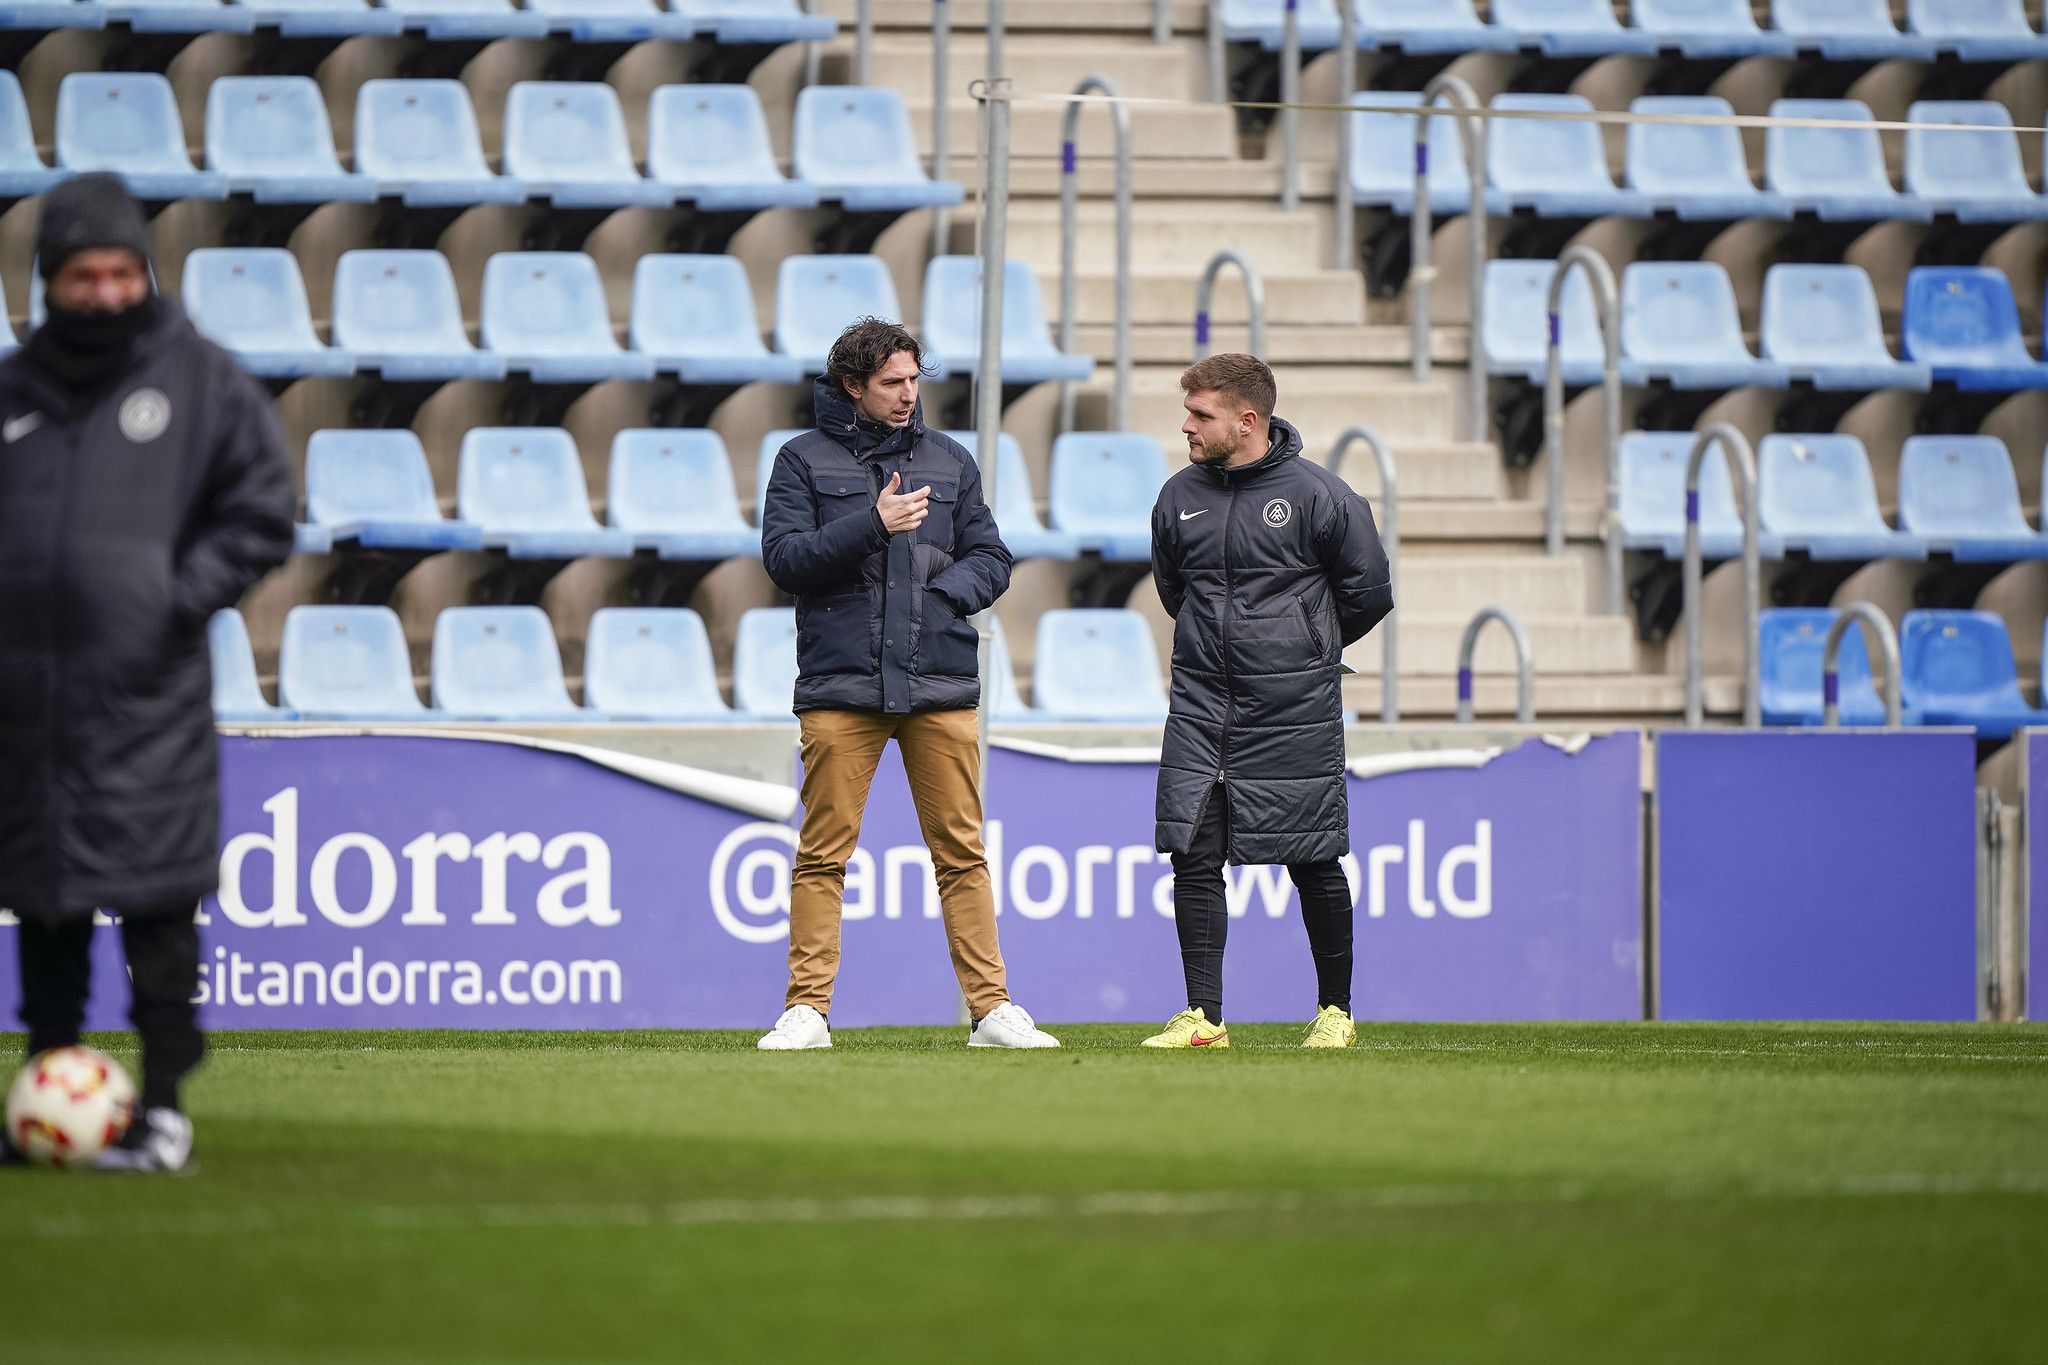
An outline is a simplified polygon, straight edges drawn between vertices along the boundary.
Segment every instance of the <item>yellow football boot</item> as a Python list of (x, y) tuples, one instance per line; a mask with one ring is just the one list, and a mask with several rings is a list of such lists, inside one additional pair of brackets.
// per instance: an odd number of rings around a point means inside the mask
[(1354, 1021), (1344, 1010), (1336, 1006), (1322, 1008), (1310, 1025), (1300, 1045), (1305, 1048), (1348, 1048), (1354, 1045), (1357, 1034)]
[(1211, 1024), (1202, 1010), (1198, 1008), (1184, 1010), (1171, 1017), (1161, 1032), (1144, 1040), (1142, 1046), (1153, 1048), (1226, 1048), (1230, 1045), (1227, 1030), (1222, 1024)]

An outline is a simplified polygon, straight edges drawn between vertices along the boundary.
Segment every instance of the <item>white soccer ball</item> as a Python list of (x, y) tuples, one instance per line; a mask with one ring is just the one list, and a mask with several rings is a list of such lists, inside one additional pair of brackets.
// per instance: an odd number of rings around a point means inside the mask
[(48, 1050), (31, 1058), (19, 1073), (8, 1093), (5, 1110), (6, 1131), (14, 1146), (34, 1163), (60, 1167), (88, 1164), (123, 1134), (134, 1113), (137, 1093), (128, 1075), (115, 1060), (87, 1046), (71, 1046)]

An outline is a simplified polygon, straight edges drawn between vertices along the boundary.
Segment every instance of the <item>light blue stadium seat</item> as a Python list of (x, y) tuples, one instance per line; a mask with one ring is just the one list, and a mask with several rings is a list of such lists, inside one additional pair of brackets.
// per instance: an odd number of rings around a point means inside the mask
[[(1060, 352), (1053, 343), (1037, 278), (1027, 262), (1011, 259), (1005, 262), (1001, 354), (1002, 380), (1007, 385), (1086, 379), (1093, 369), (1093, 358)], [(930, 357), (947, 373), (974, 374), (980, 352), (981, 259), (970, 256), (938, 256), (928, 263), (923, 286), (923, 320), (919, 335)]]
[(988, 667), (994, 690), (990, 700), (991, 719), (1008, 723), (1042, 721), (1050, 719), (1042, 710), (1025, 703), (1017, 686), (1014, 664), (1000, 619), (991, 612), (987, 618), (991, 638)]
[(1749, 0), (1631, 0), (1631, 27), (1652, 37), (1661, 49), (1675, 48), (1687, 59), (1745, 58), (1755, 56), (1790, 57), (1796, 44), (1778, 32), (1758, 29)]
[[(1777, 194), (1758, 190), (1750, 176), (1740, 130), (1732, 126), (1637, 123), (1628, 126), (1625, 141), (1626, 183), (1650, 198), (1658, 209), (1672, 210), (1682, 219), (1715, 221), (1754, 218), (1789, 218), (1793, 211), (1791, 203)], [(1732, 105), (1717, 97), (1642, 97), (1631, 102), (1632, 113), (1657, 116), (1732, 117)]]
[(777, 458), (782, 447), (810, 430), (803, 428), (786, 428), (772, 430), (764, 435), (758, 448), (757, 455), (754, 506), (755, 514), (754, 523), (757, 528), (762, 524), (767, 487)]
[[(1556, 266), (1551, 260), (1492, 260), (1485, 266), (1484, 336), (1491, 373), (1521, 377), (1536, 385), (1545, 381), (1548, 332), (1547, 297)], [(1582, 272), (1575, 271), (1565, 286), (1560, 303), (1560, 340), (1563, 377), (1568, 385), (1588, 385), (1601, 381), (1605, 355), (1590, 283)]]
[[(1609, 175), (1599, 126), (1581, 119), (1497, 119), (1487, 123), (1489, 183), (1509, 208), (1527, 208), (1544, 217), (1649, 216), (1652, 210), (1648, 196), (1617, 188)], [(1508, 112), (1593, 113), (1594, 105), (1582, 96), (1567, 94), (1503, 94), (1493, 98), (1492, 108)]]
[(607, 487), (608, 523), (631, 534), (637, 546), (654, 550), (662, 559), (708, 561), (739, 557), (758, 558), (761, 552), (761, 533), (743, 519), (735, 490), (730, 456), (720, 435), (708, 429), (632, 429), (619, 431), (612, 443)]
[(308, 605), (292, 608), (285, 620), (279, 664), (280, 695), (306, 719), (364, 722), (398, 722), (429, 719), (432, 714), (421, 703), (414, 682), (410, 652), (399, 616), (390, 607), (377, 605), (335, 606)]
[(1524, 34), (1546, 55), (1560, 57), (1601, 56), (1611, 54), (1647, 55), (1656, 51), (1658, 42), (1648, 34), (1623, 28), (1616, 19), (1611, 0), (1492, 0), (1493, 23)]
[[(1830, 608), (1778, 608), (1760, 612), (1758, 642), (1761, 719), (1766, 726), (1819, 726), (1825, 717), (1824, 662), (1826, 636), (1840, 613)], [(1841, 639), (1836, 661), (1839, 722), (1846, 726), (1884, 726), (1886, 709), (1877, 689), (1861, 623), (1850, 626)], [(1902, 710), (1902, 723), (1918, 724), (1918, 716)]]
[[(1226, 42), (1255, 43), (1272, 52), (1283, 48), (1286, 0), (1222, 0), (1221, 17)], [(1304, 52), (1323, 51), (1335, 47), (1339, 40), (1339, 17), (1336, 5), (1341, 0), (1297, 0), (1297, 25), (1301, 47)]]
[(196, 34), (214, 33), (247, 34), (253, 30), (253, 15), (239, 4), (228, 4), (221, 0), (108, 0), (104, 7), (108, 24), (125, 25), (138, 34)]
[(0, 203), (41, 194), (67, 176), (67, 172), (47, 166), (41, 160), (24, 96), (17, 76), (11, 71), (0, 71)]
[(745, 610), (737, 623), (733, 662), (734, 710), (752, 721), (793, 721), (794, 692), (797, 675), (797, 628), (794, 608), (764, 607)]
[(1778, 264), (1766, 271), (1762, 298), (1761, 341), (1764, 356), (1787, 366), (1794, 380), (1807, 381), (1822, 391), (1863, 391), (1881, 389), (1927, 390), (1933, 375), (1928, 365), (1896, 360), (1887, 347), (1877, 298), (1870, 278), (1859, 266)]
[(1662, 381), (1680, 389), (1720, 389), (1748, 386), (1783, 387), (1790, 381), (1784, 365), (1753, 357), (1744, 338), (1732, 285), (1724, 268), (1717, 263), (1703, 262), (1637, 262), (1624, 269), (1621, 289), (1624, 382), (1640, 384)]
[(436, 619), (432, 648), (431, 690), (435, 707), (456, 718), (491, 721), (573, 721), (594, 719), (593, 714), (575, 706), (568, 695), (554, 631), (547, 614), (537, 606), (475, 606), (444, 609)]
[(208, 624), (208, 639), (212, 678), (212, 704), (216, 720), (232, 724), (257, 724), (298, 719), (293, 711), (271, 705), (261, 689), (246, 624), (240, 612), (230, 607), (214, 614)]
[(2004, 442), (1991, 435), (1923, 435), (1909, 438), (1902, 449), (1899, 472), (1899, 505), (1901, 528), (1925, 538), (1933, 549), (1961, 561), (2001, 563), (2048, 558), (2048, 536), (2037, 532), (2026, 520), (2013, 464)]
[[(1767, 187), (1787, 200), (1796, 211), (1810, 213), (1824, 221), (1926, 221), (1932, 217), (1934, 208), (1916, 195), (1901, 194), (1892, 183), (1878, 129), (1770, 127), (1765, 134)], [(1870, 107), (1855, 100), (1789, 99), (1775, 101), (1770, 107), (1771, 117), (1874, 123)]]
[(446, 258), (432, 250), (361, 250), (345, 252), (337, 263), (333, 295), (333, 338), (336, 345), (355, 354), (361, 369), (379, 370), (388, 381), (438, 381), (503, 378), (507, 370), (505, 358), (472, 347), (465, 330), (452, 272)]
[(579, 453), (568, 432), (558, 428), (472, 428), (463, 437), (458, 462), (457, 515), (481, 527), (485, 545), (517, 559), (627, 558), (633, 553), (634, 537), (629, 531), (600, 527), (592, 514)]
[(144, 200), (221, 199), (229, 192), (226, 175), (194, 169), (186, 148), (182, 123), (170, 82), (162, 74), (75, 72), (61, 78), (57, 101), (55, 148), (57, 166), (71, 172), (105, 171), (118, 174), (133, 194)]
[(369, 0), (241, 0), (251, 12), (256, 29), (275, 29), (283, 38), (347, 38), (363, 36), (396, 37), (403, 31), (406, 16), (392, 9), (373, 7)]
[(1471, 0), (1356, 0), (1358, 45), (1365, 50), (1396, 49), (1418, 55), (1453, 54), (1482, 51), (1511, 51), (1526, 41), (1519, 33), (1480, 22)]
[(330, 429), (313, 432), (307, 443), (305, 481), (309, 520), (327, 530), (334, 542), (370, 549), (399, 549), (435, 552), (483, 549), (483, 528), (472, 523), (447, 520), (441, 513), (426, 456), (418, 436), (409, 430)]
[(6, 301), (4, 283), (0, 283), (0, 358), (4, 358), (18, 348), (18, 341), (14, 332)]
[(671, 9), (692, 19), (701, 32), (710, 32), (720, 44), (749, 45), (777, 45), (794, 42), (830, 40), (838, 28), (832, 18), (803, 13), (796, 0), (670, 0)]
[(96, 0), (5, 0), (0, 6), (0, 30), (38, 31), (68, 29), (102, 29), (107, 21), (105, 7)]
[(1908, 358), (1929, 364), (1937, 381), (1953, 383), (1959, 390), (1995, 392), (2048, 388), (2048, 366), (2035, 359), (2022, 336), (2016, 302), (2006, 277), (1999, 270), (1981, 267), (1917, 267), (1907, 272), (1902, 329), (1903, 347)]
[(351, 376), (358, 366), (348, 350), (325, 347), (314, 332), (305, 286), (296, 259), (284, 248), (201, 248), (186, 255), (181, 286), (181, 304), (201, 334), (234, 353), (238, 362), (254, 376), (281, 379)]
[[(1630, 431), (1623, 436), (1620, 454), (1620, 527), (1625, 548), (1653, 551), (1675, 561), (1684, 555), (1685, 466), (1698, 435), (1688, 431)], [(1725, 453), (1716, 448), (1702, 461), (1699, 484), (1699, 520), (1702, 557), (1707, 560), (1733, 559), (1742, 553), (1743, 521)], [(1776, 537), (1760, 530), (1759, 553), (1765, 559), (1781, 558), (1784, 548)]]
[(629, 337), (634, 350), (650, 356), (658, 372), (675, 374), (686, 384), (721, 385), (760, 382), (793, 383), (802, 377), (803, 369), (794, 358), (770, 352), (763, 343), (755, 314), (752, 288), (743, 265), (736, 257), (716, 255), (652, 254), (641, 257), (634, 270)]
[(1082, 722), (1103, 721), (1136, 724), (1163, 723), (1169, 706), (1149, 623), (1141, 613), (1128, 609), (1054, 609), (1040, 615), (1035, 648), (1033, 695), (1038, 708), (1056, 720)]
[(1924, 38), (1900, 33), (1892, 21), (1890, 0), (1772, 0), (1773, 27), (1791, 36), (1800, 50), (1817, 51), (1826, 59), (1848, 61), (1901, 59), (1929, 62), (1934, 56), (1934, 43)]
[(650, 97), (647, 128), (648, 174), (703, 210), (722, 211), (814, 206), (818, 201), (818, 189), (805, 181), (787, 179), (779, 169), (757, 93), (747, 84), (722, 85), (668, 85), (657, 88)]
[(1107, 560), (1132, 562), (1149, 561), (1151, 549), (1151, 512), (1169, 472), (1162, 449), (1153, 437), (1140, 433), (1071, 432), (1056, 439), (1051, 458), (1050, 503), (1052, 525), (1077, 539), (1081, 549), (1099, 552)]
[[(1020, 447), (1013, 436), (1003, 432), (998, 440), (996, 514), (1000, 536), (1016, 559), (1041, 558), (1072, 560), (1081, 551), (1077, 540), (1071, 533), (1047, 529), (1037, 511), (1037, 500)], [(945, 432), (978, 460), (978, 433), (970, 430)]]
[(602, 82), (521, 81), (513, 84), (507, 95), (504, 119), (504, 164), (507, 175), (523, 182), (531, 194), (550, 200), (558, 208), (670, 207), (675, 201), (674, 189), (641, 177), (633, 160), (624, 115), (614, 88)]
[(846, 326), (865, 316), (900, 322), (903, 314), (887, 266), (875, 255), (818, 255), (785, 256), (778, 269), (775, 326), (775, 350), (794, 359), (805, 374), (822, 374), (833, 343)]
[(402, 15), (405, 29), (423, 32), (430, 41), (491, 41), (503, 38), (543, 38), (549, 30), (548, 15), (535, 10), (518, 10), (511, 0), (380, 0), (384, 7)]
[[(1353, 134), (1348, 183), (1355, 204), (1383, 208), (1405, 215), (1412, 212), (1414, 201), (1414, 117), (1388, 113), (1364, 112), (1352, 114)], [(1470, 201), (1470, 180), (1456, 118), (1432, 116), (1428, 130), (1427, 179), (1430, 210), (1435, 216), (1467, 212)], [(1417, 92), (1369, 91), (1353, 95), (1353, 105), (1419, 108), (1422, 100)], [(1489, 207), (1507, 207), (1499, 194), (1488, 192)]]
[(792, 137), (793, 167), (796, 177), (815, 186), (822, 200), (842, 203), (848, 211), (902, 211), (962, 203), (963, 191), (958, 182), (931, 179), (924, 170), (902, 94), (885, 87), (811, 86), (799, 91)]
[(2021, 0), (1906, 0), (1908, 30), (1932, 40), (1938, 52), (1951, 52), (1965, 62), (2016, 62), (2048, 56), (2048, 45), (2030, 26)]
[(524, 182), (494, 174), (484, 159), (480, 134), (467, 88), (458, 80), (414, 80), (382, 79), (365, 81), (358, 90), (355, 111), (354, 159), (357, 170), (377, 181), (381, 194), (399, 197), (406, 205), (424, 207), (522, 203), (529, 195)]
[(1904, 177), (1907, 189), (1928, 201), (1939, 212), (1954, 215), (1959, 221), (1998, 223), (2048, 219), (2048, 199), (2034, 193), (2022, 163), (2019, 142), (2006, 107), (1993, 100), (1920, 101), (1908, 106), (1907, 121), (1918, 124), (1988, 126), (2005, 131), (1951, 132), (1911, 129), (1906, 132)]
[(227, 175), (230, 193), (249, 193), (257, 203), (373, 202), (378, 193), (374, 179), (344, 171), (337, 157), (325, 99), (314, 79), (304, 76), (217, 77), (208, 88), (205, 145), (208, 168)]
[(690, 16), (665, 11), (653, 0), (528, 0), (527, 9), (545, 16), (552, 31), (570, 36), (574, 41), (601, 43), (636, 43), (650, 40), (685, 41), (697, 33), (698, 25)]
[(1918, 610), (1905, 613), (1900, 632), (1904, 703), (1918, 713), (1922, 724), (1975, 727), (1980, 739), (2003, 740), (2022, 727), (2048, 724), (2048, 712), (2029, 706), (2020, 692), (2017, 666), (2006, 624), (1992, 612), (1955, 610)]
[(719, 692), (710, 642), (701, 616), (688, 608), (601, 608), (590, 620), (584, 663), (584, 689), (587, 708), (613, 719), (644, 721), (731, 720), (731, 715)]
[(519, 252), (495, 254), (486, 262), (482, 284), (481, 335), (485, 347), (503, 356), (512, 371), (528, 373), (538, 383), (598, 383), (615, 380), (648, 380), (654, 376), (653, 358), (618, 346), (607, 312), (604, 286), (594, 259), (576, 252)]
[(1817, 560), (1924, 559), (1929, 551), (1925, 539), (1907, 532), (1894, 531), (1883, 518), (1867, 453), (1858, 437), (1845, 434), (1775, 434), (1764, 437), (1757, 451), (1761, 524), (1791, 550), (1802, 550)]

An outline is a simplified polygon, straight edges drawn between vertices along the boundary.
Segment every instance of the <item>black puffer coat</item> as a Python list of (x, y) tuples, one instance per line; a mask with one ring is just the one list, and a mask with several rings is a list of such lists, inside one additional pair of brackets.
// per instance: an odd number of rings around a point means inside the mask
[(0, 905), (46, 920), (109, 906), (131, 912), (187, 908), (217, 885), (219, 792), (206, 629), (208, 619), (290, 554), (294, 484), (270, 401), (224, 351), (201, 338), (175, 306), (159, 299), (155, 323), (134, 342), (126, 371), (101, 400), (80, 408), (20, 352), (0, 362), (0, 819)]
[(1191, 464), (1166, 482), (1152, 517), (1154, 571), (1163, 604), (1175, 620), (1171, 701), (1157, 791), (1157, 848), (1167, 852), (1187, 852), (1205, 802), (1220, 779), (1229, 791), (1229, 861), (1252, 865), (1334, 860), (1349, 849), (1339, 664), (1341, 649), (1369, 632), (1393, 607), (1388, 562), (1366, 501), (1335, 476), (1301, 457), (1301, 438), (1291, 425), (1275, 417), (1267, 455), (1234, 471)]
[[(902, 713), (975, 707), (979, 700), (978, 638), (967, 617), (992, 605), (1008, 587), (1012, 559), (983, 498), (977, 464), (957, 442), (924, 426), (921, 405), (900, 430), (861, 417), (843, 390), (820, 379), (815, 387), (818, 428), (787, 443), (777, 456), (767, 489), (762, 522), (764, 564), (772, 581), (796, 599), (799, 668), (794, 710), (849, 709)], [(914, 533), (889, 535), (875, 506), (892, 474), (901, 474), (900, 492), (931, 487), (929, 515)]]

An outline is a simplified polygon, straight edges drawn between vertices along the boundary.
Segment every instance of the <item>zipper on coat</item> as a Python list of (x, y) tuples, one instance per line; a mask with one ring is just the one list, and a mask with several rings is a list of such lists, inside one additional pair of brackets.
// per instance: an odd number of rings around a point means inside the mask
[(1304, 597), (1297, 596), (1295, 600), (1302, 614), (1311, 639), (1315, 646), (1319, 657), (1327, 652), (1325, 641), (1315, 623), (1314, 616)]
[[(1234, 682), (1230, 657), (1230, 626), (1233, 614), (1234, 590), (1234, 571), (1231, 559), (1231, 534), (1238, 497), (1238, 489), (1233, 481), (1225, 514), (1223, 544), (1223, 562), (1225, 581), (1222, 639), (1223, 643), (1222, 659), (1225, 682), (1226, 713), (1219, 744), (1219, 762), (1216, 786), (1224, 785), (1227, 780), (1228, 754), (1235, 713)], [(1223, 830), (1226, 860), (1230, 851), (1230, 829)]]

